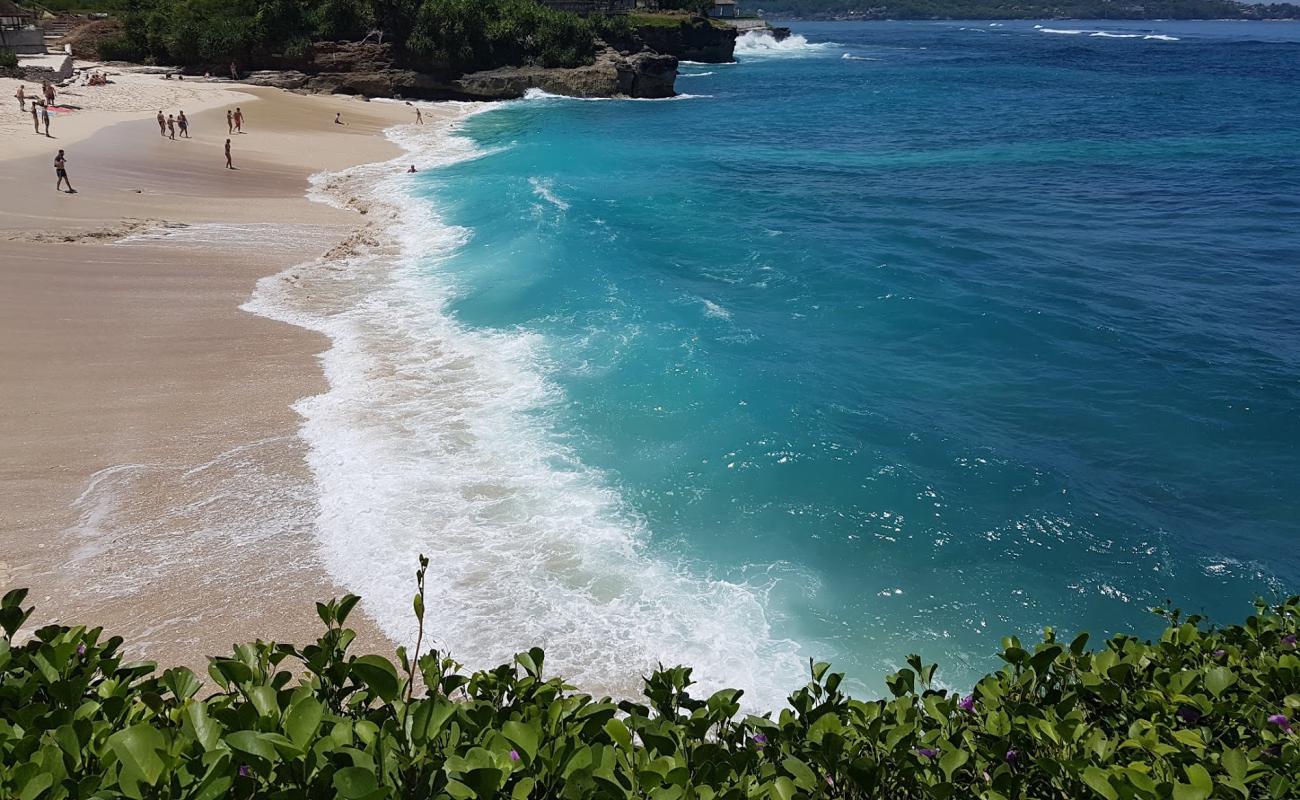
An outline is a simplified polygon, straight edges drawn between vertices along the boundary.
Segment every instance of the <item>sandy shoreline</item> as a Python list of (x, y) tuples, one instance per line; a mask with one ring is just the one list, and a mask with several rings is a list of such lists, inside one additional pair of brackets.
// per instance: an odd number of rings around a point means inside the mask
[[(160, 138), (149, 108), (176, 100), (177, 84), (150, 76), (136, 76), (110, 87), (81, 87), (80, 92), (131, 91), (118, 111), (85, 110), (53, 122), (54, 142), (32, 133), (15, 100), (0, 129), (8, 156), (0, 164), (0, 481), (5, 511), (0, 521), (0, 587), (29, 586), (38, 610), (32, 622), (101, 623), (153, 660), (202, 667), (201, 657), (253, 637), (305, 640), (319, 629), (312, 602), (342, 593), (321, 568), (311, 537), (316, 503), (292, 402), (325, 389), (317, 358), (329, 343), (318, 334), (240, 311), (259, 278), (318, 257), (365, 223), (365, 216), (306, 200), (307, 179), (312, 173), (394, 158), (400, 152), (381, 131), (414, 118), (407, 106), (215, 84), (183, 83), (192, 141)], [(232, 137), (236, 171), (224, 170), (225, 109), (238, 104), (247, 115), (246, 134)], [(76, 196), (55, 192), (51, 160), (56, 148), (66, 148)], [(153, 231), (159, 222), (185, 226), (179, 236), (111, 243), (122, 233)], [(391, 648), (372, 622), (357, 614), (363, 648)]]

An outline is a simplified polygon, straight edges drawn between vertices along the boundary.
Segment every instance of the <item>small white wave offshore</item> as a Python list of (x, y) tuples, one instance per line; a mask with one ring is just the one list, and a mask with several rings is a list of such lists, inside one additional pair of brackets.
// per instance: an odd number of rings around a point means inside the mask
[[(363, 607), (395, 642), (413, 645), (416, 630), (410, 606), (417, 555), (429, 555), (426, 607), (429, 643), (474, 668), (493, 666), (534, 645), (547, 649), (549, 674), (561, 674), (585, 691), (632, 697), (640, 692), (640, 679), (659, 663), (692, 665), (702, 692), (725, 686), (744, 687), (749, 708), (776, 708), (805, 678), (797, 644), (774, 634), (769, 584), (722, 580), (647, 551), (645, 523), (627, 506), (609, 477), (581, 463), (547, 423), (564, 398), (540, 368), (544, 347), (537, 334), (523, 330), (466, 328), (447, 310), (458, 290), (444, 266), (474, 233), (445, 223), (433, 201), (418, 194), (430, 168), (485, 155), (468, 139), (455, 134), (459, 119), (438, 125), (404, 126), (389, 133), (408, 153), (391, 161), (313, 178), (313, 197), (341, 206), (366, 206), (369, 225), (335, 255), (262, 280), (245, 309), (325, 333), (332, 343), (322, 360), (329, 390), (298, 402), (308, 461), (320, 499), (314, 530), (326, 568), (341, 585), (363, 597)], [(540, 180), (533, 189), (550, 203), (553, 188)], [(420, 175), (402, 174), (411, 161), (426, 171)]]
[(837, 45), (831, 42), (819, 43), (811, 43), (802, 35), (793, 33), (780, 41), (768, 31), (748, 31), (737, 38), (734, 51), (737, 56), (750, 57), (785, 56), (807, 56), (823, 53)]

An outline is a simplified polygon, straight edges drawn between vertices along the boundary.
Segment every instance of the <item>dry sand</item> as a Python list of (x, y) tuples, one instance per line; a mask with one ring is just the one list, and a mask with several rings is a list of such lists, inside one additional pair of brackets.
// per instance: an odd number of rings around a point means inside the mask
[[(134, 75), (107, 87), (79, 87), (86, 109), (52, 124), (53, 141), (33, 135), (15, 100), (0, 129), (5, 146), (0, 178), (0, 587), (30, 586), (37, 611), (32, 622), (101, 623), (151, 659), (203, 668), (203, 657), (254, 637), (303, 641), (319, 631), (312, 601), (340, 595), (316, 560), (311, 528), (315, 503), (292, 402), (325, 388), (315, 356), (328, 346), (319, 335), (240, 311), (258, 278), (315, 258), (349, 235), (366, 218), (304, 199), (309, 174), (395, 157), (399, 151), (381, 132), (414, 117), (407, 106)], [(123, 233), (152, 230), (159, 221), (176, 225), (236, 224), (227, 247), (168, 243), (112, 244)], [(158, 107), (171, 114), (180, 100), (191, 121), (191, 141), (163, 139), (152, 118)], [(226, 108), (243, 107), (247, 134), (232, 137), (236, 172), (223, 169)], [(362, 635), (359, 646), (386, 653), (392, 647), (363, 613), (351, 619)], [(56, 193), (52, 159), (58, 147), (67, 149), (69, 174), (79, 194)], [(18, 82), (2, 81), (0, 87), (9, 96)], [(332, 122), (340, 110), (347, 126)]]

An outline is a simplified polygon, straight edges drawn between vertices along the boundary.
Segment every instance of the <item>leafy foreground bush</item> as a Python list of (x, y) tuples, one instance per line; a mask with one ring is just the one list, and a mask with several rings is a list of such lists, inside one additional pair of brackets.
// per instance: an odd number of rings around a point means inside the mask
[[(1295, 647), (1300, 598), (1258, 611), (1241, 626), (1212, 630), (1174, 613), (1157, 643), (1117, 635), (1096, 652), (1085, 650), (1086, 635), (1064, 644), (1050, 632), (1031, 650), (1006, 639), (1001, 670), (982, 679), (968, 697), (929, 688), (936, 668), (915, 658), (888, 679), (892, 700), (852, 700), (840, 692), (841, 676), (816, 663), (810, 680), (775, 718), (739, 715), (738, 691), (725, 690), (703, 699), (689, 695), (690, 669), (660, 669), (645, 680), (643, 703), (597, 700), (543, 674), (543, 653), (535, 649), (496, 669), (467, 675), (444, 653), (396, 654), (400, 668), (381, 656), (349, 654), (354, 633), (343, 627), (357, 597), (317, 606), (327, 631), (306, 648), (257, 641), (209, 661), (217, 692), (203, 698), (199, 679), (181, 667), (154, 676), (152, 663), (123, 663), (120, 638), (102, 639), (101, 630), (48, 625), (20, 645), (12, 637), (31, 612), (18, 589), (0, 603), (0, 798), (43, 798), (553, 798), (911, 798), (1291, 798), (1300, 796), (1300, 739), (1291, 726), (1300, 709), (1300, 656)], [(413, 606), (423, 626), (423, 565)]]

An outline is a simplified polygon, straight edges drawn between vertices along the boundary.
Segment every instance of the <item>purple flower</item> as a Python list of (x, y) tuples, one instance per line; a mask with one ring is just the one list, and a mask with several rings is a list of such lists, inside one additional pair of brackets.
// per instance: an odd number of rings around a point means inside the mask
[(1289, 720), (1287, 716), (1280, 714), (1268, 716), (1267, 721), (1272, 724), (1279, 726), (1284, 731), (1289, 734), (1293, 731)]
[(938, 756), (938, 751), (930, 748), (917, 748), (916, 753), (923, 758), (932, 759)]
[(1294, 634), (1290, 634), (1282, 638), (1283, 643), (1290, 647), (1295, 647), (1297, 643), (1297, 636)]
[(752, 741), (757, 748), (762, 748), (767, 744), (768, 738), (763, 734), (759, 733), (752, 736)]
[(973, 695), (969, 695), (959, 700), (958, 707), (963, 711), (970, 712), (974, 710), (975, 702)]
[(86, 648), (84, 644), (78, 644), (76, 651), (77, 655), (80, 656), (84, 655), (86, 651)]
[(1019, 756), (1018, 751), (1014, 749), (1009, 749), (1005, 754), (1004, 758), (1007, 763), (1014, 766), (1018, 762)]
[(1203, 716), (1202, 712), (1195, 708), (1184, 706), (1179, 708), (1176, 714), (1180, 719), (1189, 724), (1195, 724), (1199, 722)]
[(833, 777), (829, 775), (825, 776), (825, 781), (828, 787), (834, 788), (835, 784)]
[(517, 751), (512, 749), (509, 754), (509, 756), (512, 762), (520, 762), (520, 756)]
[(1213, 658), (1217, 660), (1223, 660), (1227, 655), (1226, 651), (1222, 649), (1214, 650)]
[(238, 769), (238, 775), (241, 777), (251, 777), (251, 769), (246, 765), (241, 765)]

